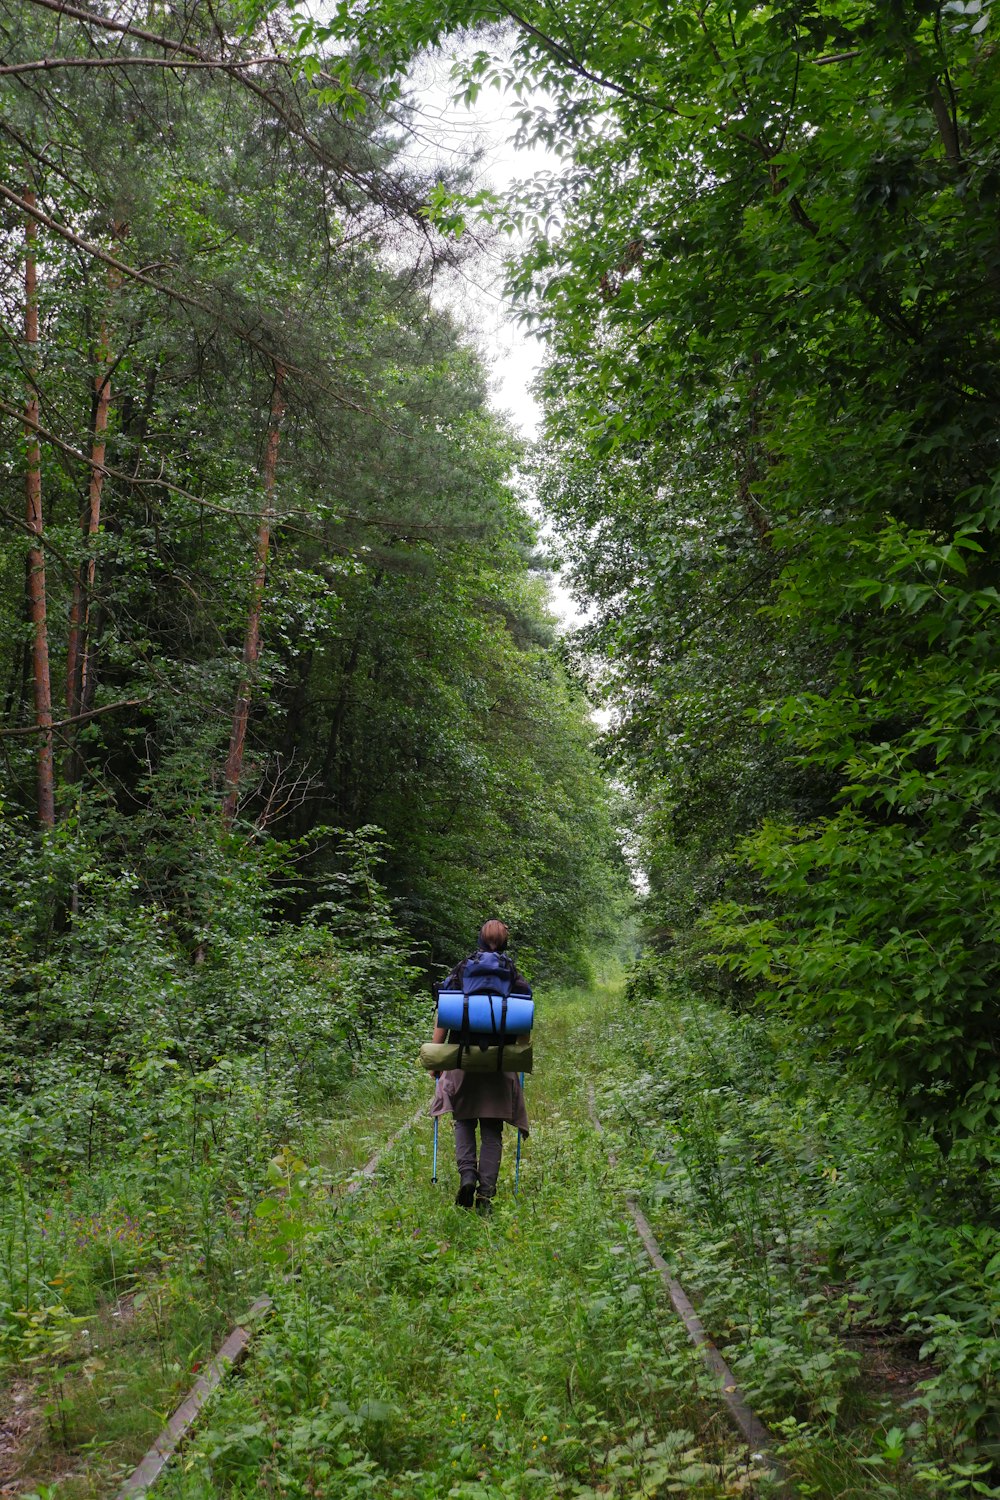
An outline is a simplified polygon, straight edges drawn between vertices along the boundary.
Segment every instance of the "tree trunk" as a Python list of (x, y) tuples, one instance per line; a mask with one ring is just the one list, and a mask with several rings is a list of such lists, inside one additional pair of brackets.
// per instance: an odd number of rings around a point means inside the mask
[[(29, 548), (27, 578), (28, 611), (33, 628), (32, 660), (34, 687), (35, 721), (39, 734), (37, 785), (39, 821), (43, 827), (55, 827), (54, 763), (50, 672), (47, 629), (45, 561), (42, 543), (43, 529), (41, 459), (38, 431), (40, 412), (37, 383), (39, 367), (39, 329), (36, 251), (37, 223), (30, 215), (25, 218), (25, 344), (29, 389), (25, 407), (26, 456), (25, 486), (27, 530), (36, 541)], [(36, 203), (34, 191), (25, 192), (25, 202), (33, 209)]]
[[(83, 712), (93, 699), (93, 655), (91, 647), (91, 604), (96, 568), (96, 540), (100, 528), (108, 420), (111, 392), (110, 376), (112, 361), (106, 317), (102, 315), (94, 381), (94, 412), (88, 497), (81, 521), (86, 555), (76, 572), (70, 611), (67, 655), (66, 707), (68, 719)], [(74, 746), (67, 764), (67, 778), (71, 781), (79, 780), (83, 770), (78, 750)], [(121, 275), (112, 268), (107, 275), (108, 293), (113, 294), (121, 284)], [(112, 232), (116, 241), (122, 237), (125, 227), (116, 223)]]
[(243, 670), (235, 704), (229, 749), (225, 769), (225, 789), (222, 806), (223, 826), (229, 829), (236, 814), (253, 683), (260, 654), (260, 623), (273, 516), (273, 500), (281, 421), (285, 407), (283, 389), (284, 369), (276, 366), (269, 426), (263, 469), (263, 499), (256, 551), (256, 562), (243, 651)]
[(102, 316), (94, 382), (95, 405), (91, 450), (92, 467), (90, 471), (87, 501), (81, 520), (87, 555), (75, 574), (68, 638), (66, 702), (68, 718), (79, 712), (87, 670), (87, 631), (90, 607), (90, 597), (95, 575), (94, 542), (100, 527), (107, 431), (111, 389), (110, 384), (111, 357), (106, 320)]

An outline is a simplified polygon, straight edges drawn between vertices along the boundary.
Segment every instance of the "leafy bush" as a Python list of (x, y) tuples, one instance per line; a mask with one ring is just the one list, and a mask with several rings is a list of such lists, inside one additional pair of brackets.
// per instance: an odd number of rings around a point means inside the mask
[[(345, 839), (342, 877), (324, 900), (293, 925), (273, 914), (289, 851), (210, 840), (204, 854), (214, 894), (211, 919), (200, 928), (195, 953), (166, 912), (145, 901), (131, 873), (112, 874), (79, 833), (64, 828), (40, 847), (7, 825), (6, 905), (0, 935), (7, 957), (0, 1063), (9, 1086), (0, 1106), (0, 1352), (9, 1357), (49, 1353), (70, 1335), (75, 1314), (128, 1290), (151, 1268), (180, 1261), (216, 1288), (249, 1263), (246, 1242), (271, 1151), (348, 1084), (369, 1048), (398, 1070), (401, 1046), (412, 1048), (411, 968), (376, 875), (379, 848), (371, 829)], [(74, 910), (62, 910), (53, 892), (74, 890)]]
[[(928, 1122), (945, 1149), (958, 1142), (982, 1164), (994, 1161), (1000, 1110), (1000, 1064), (995, 1043), (1000, 979), (1000, 937), (996, 917), (998, 822), (994, 793), (1000, 778), (1000, 677), (995, 646), (1000, 597), (992, 583), (968, 577), (967, 557), (975, 558), (998, 524), (996, 495), (985, 510), (967, 514), (948, 535), (892, 523), (869, 536), (858, 526), (844, 530), (786, 580), (784, 609), (811, 617), (818, 629), (851, 633), (862, 644), (877, 632), (879, 647), (857, 660), (855, 647), (838, 660), (834, 687), (825, 696), (803, 693), (775, 708), (771, 718), (804, 766), (843, 776), (840, 810), (828, 819), (797, 827), (770, 821), (742, 847), (761, 875), (771, 910), (764, 913), (735, 904), (717, 906), (706, 924), (725, 964), (759, 987), (762, 1001), (795, 1021), (804, 1043), (835, 1051), (857, 1076), (891, 1092), (914, 1130)], [(829, 609), (831, 585), (840, 608)]]
[[(696, 1294), (708, 1330), (722, 1343), (756, 1405), (769, 1416), (847, 1431), (864, 1398), (858, 1351), (904, 1337), (929, 1365), (907, 1412), (907, 1453), (927, 1464), (950, 1463), (950, 1485), (962, 1464), (974, 1464), (967, 1484), (984, 1483), (1000, 1437), (998, 1370), (1000, 1232), (996, 1228), (1000, 1199), (995, 1178), (972, 1172), (958, 1149), (946, 1158), (930, 1135), (901, 1133), (895, 1108), (843, 1070), (837, 1058), (804, 1055), (798, 1022), (753, 1012), (737, 1014), (692, 992), (682, 950), (665, 957), (646, 954), (631, 972), (617, 1036), (622, 1058), (604, 1085), (602, 1112), (615, 1121), (649, 1197), (651, 1215), (682, 1266), (681, 1279)], [(945, 1486), (941, 1493), (989, 1493)]]

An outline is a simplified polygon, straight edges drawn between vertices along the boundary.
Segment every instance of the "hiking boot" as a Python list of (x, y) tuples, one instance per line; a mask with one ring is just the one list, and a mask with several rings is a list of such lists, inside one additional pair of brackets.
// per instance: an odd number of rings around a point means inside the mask
[(476, 1191), (476, 1183), (473, 1181), (462, 1183), (457, 1193), (455, 1201), (456, 1205), (465, 1208), (472, 1208), (475, 1199)]
[(487, 1218), (491, 1216), (493, 1209), (493, 1204), (491, 1199), (478, 1197), (475, 1202), (475, 1208), (477, 1213), (482, 1217)]

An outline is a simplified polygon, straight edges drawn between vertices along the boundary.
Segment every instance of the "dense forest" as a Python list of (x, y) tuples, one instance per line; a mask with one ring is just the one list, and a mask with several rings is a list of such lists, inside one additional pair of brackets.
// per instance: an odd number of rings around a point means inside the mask
[[(0, 0), (0, 319), (2, 818), (0, 1357), (48, 1372), (52, 1441), (73, 1452), (59, 1362), (84, 1370), (76, 1320), (109, 1296), (106, 1250), (82, 1245), (81, 1223), (116, 1237), (130, 1297), (160, 1262), (173, 1268), (178, 1348), (211, 1339), (264, 1272), (249, 1228), (268, 1191), (322, 1152), (317, 1120), (412, 1098), (406, 1060), (431, 1022), (427, 985), (467, 949), (486, 914), (512, 925), (520, 964), (541, 987), (587, 986), (610, 957), (631, 963), (619, 999), (600, 988), (601, 1102), (632, 1176), (696, 1285), (706, 1320), (784, 1445), (791, 1494), (1000, 1495), (1000, 1155), (998, 558), (1000, 553), (1000, 80), (993, 0), (582, 1), (370, 0), (310, 8), (264, 0), (100, 5)], [(518, 143), (547, 145), (559, 162), (501, 194), (482, 188), (473, 158), (415, 166), (413, 72), (428, 52), (450, 57), (457, 102), (494, 90), (515, 100)], [(454, 278), (505, 246), (511, 306), (543, 342), (543, 436), (529, 448), (491, 407), (485, 354), (455, 311)], [(594, 1388), (609, 1457), (546, 1470), (437, 1478), (426, 1495), (770, 1494), (767, 1479), (725, 1469), (614, 1470), (614, 1421)], [(545, 515), (587, 622), (565, 635), (551, 614), (537, 514)], [(401, 1437), (398, 1481), (325, 1491), (311, 1469), (267, 1492), (411, 1495)], [(206, 1447), (203, 1493), (257, 1493), (258, 1472), (214, 1469)], [(391, 1463), (359, 1419), (351, 1462)], [(378, 1224), (352, 1231), (364, 1257), (381, 1255)], [(631, 1330), (601, 1356), (624, 1374)], [(273, 1451), (301, 1451), (277, 1420)]]
[[(276, 976), (254, 971), (236, 937), (256, 933), (266, 952), (303, 944), (303, 981), (380, 913), (376, 936), (396, 962), (429, 969), (466, 945), (486, 909), (515, 921), (525, 958), (571, 973), (606, 909), (616, 855), (610, 806), (591, 758), (588, 706), (556, 652), (533, 530), (515, 490), (518, 441), (487, 406), (483, 365), (432, 291), (458, 254), (427, 222), (430, 188), (406, 167), (403, 129), (375, 107), (333, 113), (285, 58), (287, 21), (246, 37), (196, 6), (153, 56), (129, 19), (65, 17), (19, 5), (6, 17), (4, 299), (6, 392), (4, 465), (8, 524), (3, 557), (7, 1047), (44, 1044), (37, 1065), (90, 1069), (96, 1047), (117, 1050), (131, 1025), (152, 1045), (192, 1047), (200, 1067), (218, 1053), (218, 997), (244, 992), (227, 1017), (227, 1047), (254, 1036)], [(194, 1029), (181, 1044), (175, 1017), (147, 996), (129, 1017), (97, 976), (135, 921), (143, 966), (167, 965), (190, 1005)], [(374, 970), (336, 1025), (345, 1030), (391, 1002), (407, 974)]]

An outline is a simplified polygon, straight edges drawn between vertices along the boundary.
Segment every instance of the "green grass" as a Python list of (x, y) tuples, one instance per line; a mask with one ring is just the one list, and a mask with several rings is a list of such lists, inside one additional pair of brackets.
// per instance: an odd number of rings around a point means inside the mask
[(635, 1239), (586, 1111), (585, 1078), (575, 1060), (587, 1054), (592, 1019), (611, 999), (604, 995), (549, 997), (539, 1049), (540, 1071), (527, 1084), (533, 1132), (523, 1156), (520, 1197), (512, 1198), (514, 1135), (508, 1132), (500, 1195), (490, 1221), (455, 1207), (450, 1122), (441, 1127), (441, 1182), (431, 1186), (431, 1122), (409, 1134), (386, 1162), (377, 1183), (348, 1202), (318, 1204), (305, 1183), (293, 1280), (278, 1292), (276, 1310), (244, 1375), (229, 1385), (161, 1488), (165, 1498), (229, 1495), (432, 1497), (577, 1497), (681, 1493), (706, 1497), (748, 1493), (748, 1472), (712, 1401), (703, 1399), (700, 1367)]
[[(843, 1323), (853, 1295), (821, 1259), (826, 1158), (818, 1145), (848, 1147), (799, 1085), (777, 1082), (746, 1042), (745, 1028), (688, 997), (672, 1008), (663, 996), (645, 1014), (614, 985), (546, 997), (537, 1043), (538, 1072), (526, 1084), (533, 1133), (523, 1152), (520, 1196), (513, 1198), (515, 1134), (508, 1130), (499, 1196), (491, 1220), (456, 1208), (451, 1122), (441, 1122), (440, 1183), (431, 1185), (432, 1122), (424, 1119), (385, 1156), (376, 1179), (351, 1196), (340, 1189), (430, 1093), (428, 1079), (408, 1067), (394, 1080), (361, 1077), (323, 1119), (306, 1123), (245, 1200), (216, 1202), (205, 1185), (165, 1213), (158, 1262), (144, 1239), (116, 1281), (103, 1257), (106, 1296), (83, 1341), (79, 1325), (37, 1365), (43, 1448), (30, 1470), (48, 1500), (109, 1496), (228, 1327), (266, 1286), (276, 1302), (242, 1371), (228, 1379), (154, 1493), (166, 1500), (262, 1496), (373, 1496), (380, 1500), (522, 1500), (776, 1495), (774, 1480), (747, 1460), (624, 1212), (623, 1190), (638, 1187), (668, 1259), (783, 1447), (793, 1496), (851, 1500), (991, 1494), (983, 1467), (941, 1463), (889, 1397), (867, 1385)], [(586, 1090), (598, 1050), (606, 1059), (595, 1081), (610, 1139), (601, 1141), (587, 1118)], [(137, 1290), (124, 1318), (109, 1317), (110, 1293)], [(618, 1150), (619, 1168), (608, 1168), (607, 1144)]]
[[(231, 1327), (283, 1270), (287, 1247), (275, 1243), (281, 1229), (255, 1212), (267, 1192), (266, 1160), (275, 1143), (262, 1135), (255, 1154), (235, 1164), (230, 1152), (199, 1148), (196, 1160), (180, 1154), (164, 1165), (166, 1136), (156, 1143), (159, 1171), (141, 1148), (88, 1174), (77, 1172), (53, 1192), (23, 1174), (0, 1204), (0, 1302), (6, 1305), (6, 1341), (0, 1337), (7, 1384), (0, 1382), (0, 1423), (7, 1394), (15, 1390), (34, 1415), (13, 1457), (4, 1454), (0, 1480), (20, 1479), (24, 1492), (58, 1495), (62, 1500), (111, 1495), (150, 1444)], [(332, 1105), (330, 1114), (299, 1127), (294, 1147), (314, 1162), (324, 1201), (411, 1114), (425, 1082), (409, 1072), (390, 1081), (361, 1074)]]

